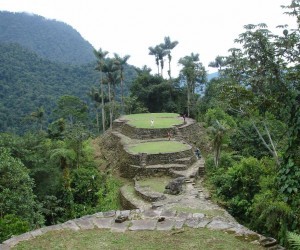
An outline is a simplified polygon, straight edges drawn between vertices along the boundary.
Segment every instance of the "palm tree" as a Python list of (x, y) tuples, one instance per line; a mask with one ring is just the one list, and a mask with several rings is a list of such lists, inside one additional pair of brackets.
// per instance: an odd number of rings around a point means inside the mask
[(105, 58), (109, 52), (105, 51), (100, 48), (98, 51), (94, 50), (94, 53), (97, 59), (97, 64), (96, 71), (97, 69), (100, 73), (100, 82), (101, 98), (102, 120), (102, 124), (103, 132), (105, 132), (105, 119), (104, 102), (104, 98), (103, 81), (103, 69), (105, 62)]
[(114, 102), (114, 95), (113, 97), (112, 92), (111, 88), (113, 84), (115, 86), (117, 82), (117, 77), (118, 75), (116, 71), (119, 69), (116, 66), (115, 61), (109, 58), (106, 61), (105, 65), (104, 63), (103, 71), (106, 75), (106, 82), (108, 85), (109, 108), (110, 118), (110, 129), (112, 129), (113, 116)]
[(225, 59), (225, 57), (221, 56), (217, 56), (215, 59), (215, 61), (210, 62), (208, 66), (210, 67), (217, 68), (218, 68), (219, 71), (221, 71), (222, 67), (225, 66), (226, 62)]
[(224, 137), (227, 130), (227, 128), (225, 124), (221, 124), (217, 119), (216, 121), (216, 125), (212, 128), (212, 132), (214, 137), (213, 142), (214, 155), (214, 159), (215, 167), (217, 168), (219, 165), (221, 153), (221, 149), (223, 142)]
[(195, 92), (196, 84), (197, 83), (205, 83), (206, 79), (206, 73), (205, 69), (203, 65), (199, 60), (199, 54), (190, 53), (192, 54), (179, 59), (179, 64), (180, 64), (184, 67), (181, 69), (181, 73), (185, 78), (187, 90), (187, 106), (188, 116), (190, 116), (190, 114), (191, 98), (192, 100)]
[(156, 47), (151, 47), (147, 48), (149, 49), (149, 55), (153, 55), (155, 57), (155, 61), (157, 66), (158, 71), (158, 75), (160, 74), (159, 71), (159, 58), (157, 49), (157, 45)]
[(123, 58), (119, 56), (119, 55), (115, 53), (114, 55), (115, 57), (115, 64), (117, 65), (120, 72), (120, 76), (121, 94), (121, 100), (122, 114), (124, 110), (124, 95), (123, 91), (124, 77), (124, 67), (127, 63), (127, 61), (130, 57), (129, 55), (125, 55)]
[(167, 52), (162, 46), (162, 44), (158, 45), (157, 45), (153, 48), (154, 47), (149, 47), (149, 55), (154, 55), (155, 57), (156, 64), (158, 68), (158, 76), (159, 74), (159, 66), (160, 64), (161, 72), (161, 76), (163, 77), (164, 60), (164, 58), (167, 54)]
[(99, 122), (99, 118), (98, 111), (99, 105), (101, 102), (101, 98), (99, 94), (98, 90), (96, 90), (93, 86), (92, 88), (88, 93), (88, 95), (94, 103), (94, 105), (96, 113), (96, 124), (98, 133), (100, 133)]
[(173, 42), (171, 41), (169, 36), (168, 36), (164, 38), (164, 43), (161, 45), (164, 50), (166, 51), (168, 58), (169, 69), (168, 72), (169, 77), (171, 80), (171, 59), (172, 61), (171, 50), (173, 49), (178, 45), (178, 41), (173, 41)]

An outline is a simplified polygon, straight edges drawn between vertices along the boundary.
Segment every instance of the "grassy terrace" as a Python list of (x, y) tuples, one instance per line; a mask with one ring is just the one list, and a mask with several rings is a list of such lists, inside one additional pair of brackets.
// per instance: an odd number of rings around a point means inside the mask
[(97, 229), (89, 230), (83, 230), (76, 232), (68, 230), (49, 232), (32, 240), (22, 242), (12, 249), (17, 250), (44, 250), (51, 249), (63, 250), (67, 249), (78, 250), (82, 249), (95, 250), (103, 249), (108, 250), (126, 250), (130, 249), (135, 250), (145, 249), (143, 250), (176, 249), (220, 249), (229, 250), (240, 249), (238, 250), (264, 249), (264, 248), (236, 238), (235, 236), (221, 231), (214, 231), (207, 229), (194, 229), (184, 228), (184, 230), (162, 231), (128, 231), (124, 233), (113, 233), (107, 230), (101, 230)]
[(150, 177), (150, 178), (139, 180), (138, 183), (141, 187), (150, 187), (152, 191), (163, 193), (165, 189), (165, 186), (173, 179), (169, 177)]
[[(178, 115), (180, 114), (170, 113), (145, 113), (141, 114), (135, 114), (123, 116), (122, 118), (128, 120), (128, 124), (135, 127), (140, 128), (150, 128), (154, 129), (163, 128), (169, 128), (173, 126), (174, 125), (178, 125), (183, 124), (183, 119)], [(154, 122), (153, 126), (151, 126), (151, 120), (155, 121)]]
[(131, 153), (145, 153), (149, 154), (166, 153), (177, 152), (189, 149), (190, 147), (189, 145), (181, 143), (182, 142), (172, 141), (157, 141), (153, 142), (149, 142), (141, 143), (129, 146), (128, 149)]

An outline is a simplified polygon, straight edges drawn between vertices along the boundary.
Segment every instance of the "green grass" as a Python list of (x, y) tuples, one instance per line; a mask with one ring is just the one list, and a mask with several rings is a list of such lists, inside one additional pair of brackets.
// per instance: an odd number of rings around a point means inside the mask
[(135, 250), (157, 250), (162, 249), (166, 250), (181, 249), (217, 249), (232, 250), (236, 249), (241, 250), (253, 250), (264, 249), (261, 247), (236, 238), (234, 235), (219, 231), (214, 231), (207, 229), (196, 229), (184, 228), (184, 230), (162, 231), (127, 231), (124, 233), (113, 233), (107, 230), (94, 229), (92, 230), (81, 230), (77, 232), (66, 230), (49, 232), (32, 240), (22, 242), (12, 249), (17, 250), (71, 250), (79, 250), (83, 249), (90, 250), (97, 250), (101, 249), (110, 250), (126, 250), (130, 249)]
[[(129, 120), (128, 123), (129, 124), (135, 127), (140, 128), (151, 128), (156, 129), (163, 128), (169, 128), (175, 125), (183, 124), (183, 120), (179, 116), (179, 114), (171, 113), (145, 113), (141, 114), (137, 114), (127, 115), (122, 118)], [(153, 118), (154, 124), (153, 128), (151, 126), (151, 121)]]
[(151, 178), (139, 180), (138, 183), (141, 187), (150, 187), (150, 189), (156, 192), (164, 193), (165, 187), (172, 179), (169, 177), (158, 177), (156, 178)]
[(182, 142), (172, 141), (156, 141), (154, 142), (149, 142), (141, 143), (129, 146), (128, 145), (128, 150), (132, 153), (145, 153), (149, 154), (166, 153), (177, 152), (189, 149), (191, 147), (186, 144), (180, 143)]

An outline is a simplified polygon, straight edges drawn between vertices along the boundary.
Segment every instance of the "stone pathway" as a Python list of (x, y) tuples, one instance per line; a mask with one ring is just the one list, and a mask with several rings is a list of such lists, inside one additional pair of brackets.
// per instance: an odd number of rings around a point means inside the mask
[[(6, 250), (10, 249), (22, 241), (29, 240), (46, 233), (50, 231), (58, 231), (67, 229), (72, 231), (95, 229), (106, 229), (112, 232), (118, 232), (146, 230), (152, 231), (155, 230), (166, 230), (181, 229), (186, 226), (192, 228), (208, 228), (212, 230), (224, 230), (249, 240), (258, 245), (258, 240), (262, 240), (262, 236), (246, 228), (234, 221), (229, 220), (219, 216), (209, 217), (202, 213), (197, 213), (179, 212), (162, 208), (154, 209), (141, 210), (141, 209), (117, 211), (100, 212), (95, 214), (68, 221), (64, 223), (46, 227), (22, 234), (5, 241), (0, 246), (0, 250)], [(126, 219), (121, 223), (117, 223), (116, 220), (121, 217)]]

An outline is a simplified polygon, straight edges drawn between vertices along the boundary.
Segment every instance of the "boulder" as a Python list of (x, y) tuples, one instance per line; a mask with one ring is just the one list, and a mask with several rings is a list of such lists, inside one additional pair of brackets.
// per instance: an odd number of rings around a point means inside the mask
[(164, 193), (173, 195), (177, 195), (181, 193), (183, 190), (183, 185), (185, 181), (185, 177), (179, 177), (171, 181), (166, 185)]

